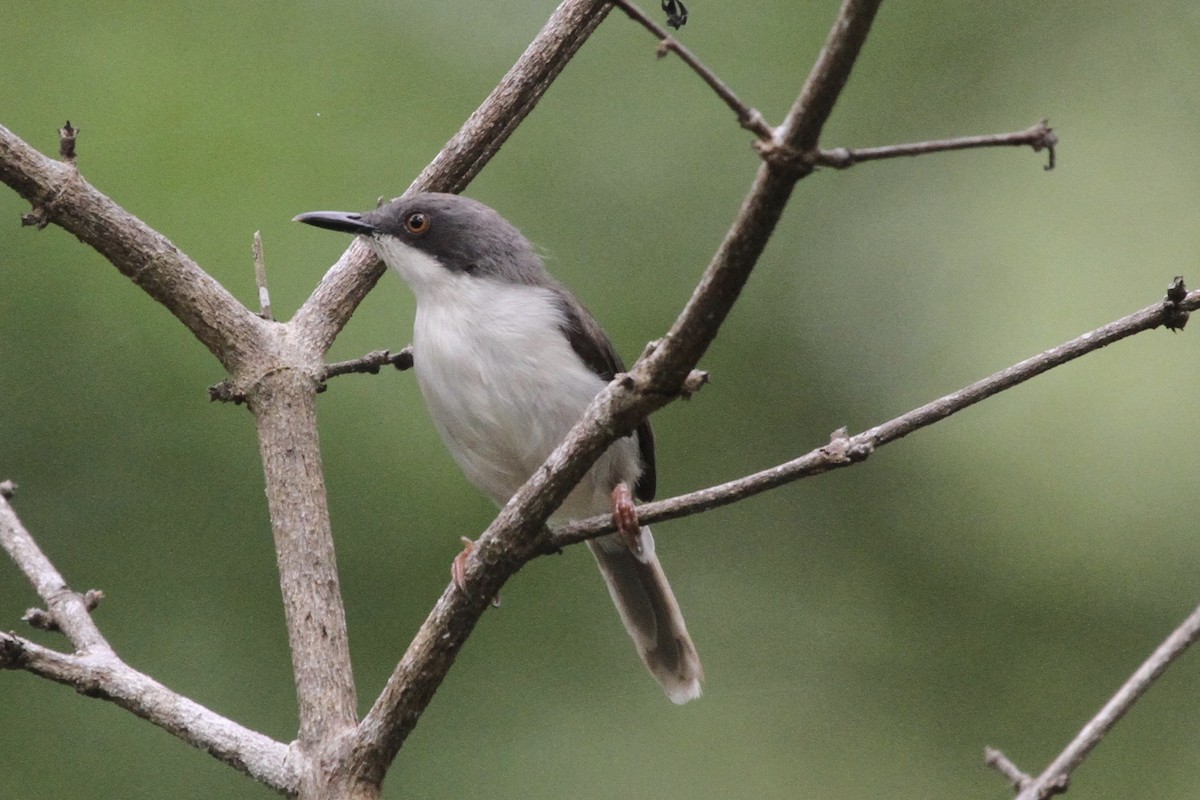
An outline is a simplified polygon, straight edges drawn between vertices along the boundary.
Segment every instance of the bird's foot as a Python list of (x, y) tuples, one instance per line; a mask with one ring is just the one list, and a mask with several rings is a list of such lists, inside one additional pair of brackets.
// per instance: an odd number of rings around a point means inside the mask
[(642, 553), (641, 529), (631, 490), (628, 483), (622, 481), (613, 488), (611, 496), (613, 506), (612, 515), (613, 522), (620, 538), (629, 550), (639, 557)]
[[(461, 537), (464, 546), (462, 551), (453, 559), (451, 567), (451, 575), (455, 587), (464, 594), (470, 596), (466, 586), (466, 561), (475, 548), (475, 542), (466, 536)], [(490, 601), (491, 606), (498, 608), (502, 604), (498, 592)]]

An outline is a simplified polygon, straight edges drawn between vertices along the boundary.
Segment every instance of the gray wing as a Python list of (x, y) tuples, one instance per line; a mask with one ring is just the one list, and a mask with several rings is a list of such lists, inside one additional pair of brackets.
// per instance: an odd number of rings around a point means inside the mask
[[(624, 366), (611, 341), (595, 319), (565, 288), (556, 285), (555, 290), (564, 313), (564, 331), (573, 349), (590, 369), (606, 381), (612, 380), (616, 374), (624, 371)], [(653, 434), (649, 422), (645, 421), (635, 430), (643, 467), (643, 471), (634, 488), (636, 497), (643, 501), (653, 500), (656, 490), (656, 470)]]

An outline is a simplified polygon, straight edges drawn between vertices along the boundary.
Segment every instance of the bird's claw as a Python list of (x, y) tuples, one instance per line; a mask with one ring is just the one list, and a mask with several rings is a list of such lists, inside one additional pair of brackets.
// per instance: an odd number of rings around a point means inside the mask
[[(475, 548), (475, 542), (464, 535), (461, 539), (464, 546), (462, 551), (452, 560), (451, 571), (452, 580), (456, 588), (465, 595), (471, 596), (466, 587), (466, 561)], [(498, 592), (490, 601), (491, 606), (497, 608), (501, 605), (500, 596)]]
[(640, 556), (642, 552), (641, 529), (629, 484), (623, 481), (613, 488), (611, 495), (613, 507), (612, 514), (613, 522), (617, 529), (618, 535), (631, 552)]

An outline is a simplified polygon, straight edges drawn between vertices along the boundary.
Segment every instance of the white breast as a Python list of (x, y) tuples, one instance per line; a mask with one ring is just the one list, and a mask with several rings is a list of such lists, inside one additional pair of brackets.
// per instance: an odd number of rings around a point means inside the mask
[[(413, 339), (415, 368), (419, 386), (443, 441), (469, 480), (498, 504), (503, 504), (546, 459), (605, 383), (582, 362), (562, 333), (563, 313), (549, 289), (504, 283), (469, 275), (451, 273), (426, 256), (416, 256), (427, 263), (415, 264), (409, 248), (404, 270), (391, 261), (418, 297)], [(620, 479), (633, 483), (641, 471), (639, 451), (632, 437), (615, 443), (563, 505), (557, 518), (577, 518), (605, 512), (610, 508), (609, 491)]]

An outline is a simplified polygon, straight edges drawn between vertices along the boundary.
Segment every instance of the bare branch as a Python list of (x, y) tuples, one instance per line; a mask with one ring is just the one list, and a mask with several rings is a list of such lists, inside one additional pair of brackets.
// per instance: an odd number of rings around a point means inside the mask
[(95, 625), (84, 597), (70, 589), (66, 582), (24, 527), (9, 501), (10, 493), (0, 493), (0, 545), (24, 574), (37, 594), (47, 604), (48, 614), (54, 625), (66, 635), (74, 647), (82, 653), (96, 652), (111, 653), (111, 647)]
[(270, 320), (274, 319), (272, 311), (266, 276), (266, 271), (261, 232), (256, 230), (253, 237), (252, 252), (254, 265), (256, 286), (257, 285), (260, 308), (260, 315), (263, 319)]
[(297, 781), (287, 760), (288, 747), (226, 719), (167, 688), (125, 664), (113, 651), (88, 614), (103, 596), (95, 589), (82, 596), (70, 590), (58, 571), (45, 556), (8, 502), (15, 488), (9, 480), (0, 484), (0, 544), (30, 581), (38, 595), (47, 603), (49, 613), (31, 609), (31, 614), (43, 623), (37, 627), (63, 630), (78, 652), (73, 655), (63, 654), (10, 634), (0, 633), (0, 669), (18, 669), (71, 686), (84, 695), (106, 699), (167, 730), (179, 738), (283, 793), (290, 793)]
[(805, 85), (783, 124), (776, 131), (775, 140), (796, 152), (806, 153), (816, 148), (820, 134), (848, 78), (882, 0), (844, 0), (836, 22), (822, 49)]
[[(605, 17), (612, 6), (604, 0), (565, 0), (554, 12), (538, 35), (491, 93), (408, 188), (405, 193), (420, 191), (459, 192), (478, 174), (532, 110), (569, 61)], [(326, 350), (362, 300), (383, 274), (383, 266), (371, 249), (356, 240), (324, 277), (322, 281), (293, 319), (298, 335), (314, 342), (322, 353)]]
[(218, 715), (125, 664), (109, 650), (70, 655), (57, 652), (11, 634), (0, 633), (0, 669), (20, 669), (50, 680), (70, 686), (83, 695), (107, 700), (164, 729), (182, 740), (283, 794), (294, 794), (297, 782), (294, 766), (289, 760), (289, 747)]
[(267, 500), (278, 565), (297, 693), (301, 743), (309, 744), (351, 728), (357, 720), (357, 703), (347, 632), (316, 426), (316, 380), (298, 370), (283, 370), (263, 376), (247, 400), (255, 418), (267, 487)]
[(264, 336), (264, 322), (246, 309), (229, 292), (164, 237), (89, 184), (79, 173), (74, 159), (62, 163), (46, 157), (0, 125), (0, 179), (34, 206), (27, 223), (41, 226), (52, 221), (77, 237), (109, 260), (116, 268), (177, 317), (231, 372), (249, 359)]
[[(49, 632), (62, 632), (53, 614), (48, 611), (38, 608), (29, 608), (22, 617), (22, 621), (37, 629)], [(89, 613), (95, 610), (104, 598), (104, 593), (98, 589), (89, 589), (82, 594), (82, 600), (85, 608)]]
[(735, 114), (741, 126), (754, 133), (762, 140), (771, 141), (774, 132), (761, 113), (741, 100), (726, 83), (707, 67), (677, 39), (632, 3), (625, 0), (614, 0), (613, 4), (625, 12), (629, 17), (643, 26), (659, 39), (658, 56), (662, 57), (668, 52), (674, 52), (700, 77)]
[(401, 371), (409, 369), (413, 366), (413, 346), (409, 345), (394, 353), (387, 350), (373, 351), (357, 359), (327, 364), (322, 373), (320, 378), (322, 382), (334, 377), (346, 374), (357, 373), (378, 374), (382, 367), (390, 365)]
[[(843, 430), (835, 433), (830, 443), (790, 461), (726, 483), (674, 497), (637, 506), (639, 521), (645, 524), (680, 518), (729, 504), (798, 480), (863, 461), (876, 449), (1056, 367), (1132, 335), (1151, 329), (1177, 324), (1180, 316), (1200, 307), (1200, 291), (1187, 292), (1179, 301), (1171, 298), (1182, 282), (1177, 278), (1162, 301), (1011, 366), (977, 382), (854, 436), (847, 436)], [(542, 542), (542, 554), (552, 553), (566, 546), (616, 530), (609, 515), (602, 515), (560, 526)]]
[(1176, 659), (1200, 637), (1200, 607), (1197, 607), (1154, 651), (1068, 745), (1040, 775), (1021, 786), (1016, 800), (1040, 800), (1066, 791), (1072, 773), (1111, 729)]
[(1044, 119), (1024, 130), (1010, 133), (961, 137), (896, 145), (856, 149), (844, 148), (817, 151), (815, 161), (818, 165), (844, 169), (865, 161), (914, 156), (932, 153), (988, 147), (1019, 146), (1029, 146), (1036, 152), (1046, 149), (1049, 157), (1045, 170), (1053, 169), (1055, 162), (1055, 147), (1058, 143), (1058, 137), (1048, 125), (1048, 121)]
[(1031, 777), (1022, 771), (1002, 752), (994, 748), (989, 747), (985, 749), (985, 764), (991, 767), (1006, 777), (1015, 789), (1019, 790), (1025, 787), (1032, 781)]
[[(611, 442), (630, 431), (651, 412), (674, 399), (722, 323), (769, 238), (796, 181), (812, 169), (796, 170), (790, 162), (768, 158), (760, 169), (741, 210), (692, 297), (667, 335), (625, 375), (617, 378), (596, 397), (583, 418), (498, 515), (466, 558), (464, 592), (449, 584), (359, 728), (355, 744), (364, 781), (380, 779), (448, 671), (467, 636), (505, 581), (540, 550), (547, 518)], [(801, 95), (812, 102), (794, 106), (787, 128), (797, 135), (818, 134), (853, 64), (879, 0), (849, 0), (843, 5), (820, 58)]]

